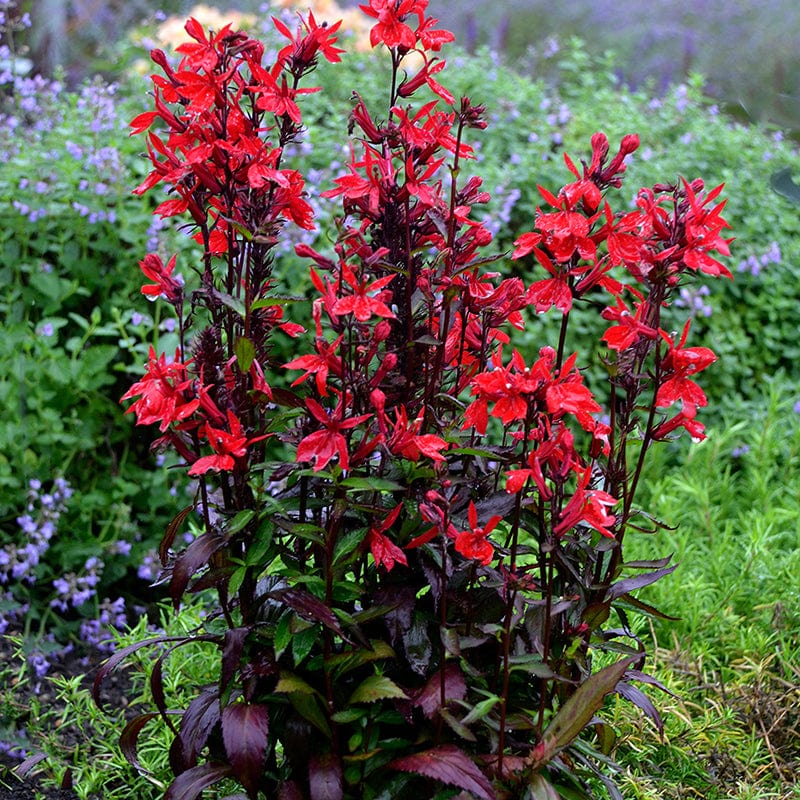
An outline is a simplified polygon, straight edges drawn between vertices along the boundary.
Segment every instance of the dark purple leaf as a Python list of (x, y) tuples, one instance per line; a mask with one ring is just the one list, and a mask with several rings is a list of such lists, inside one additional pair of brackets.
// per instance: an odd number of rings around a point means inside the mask
[(136, 716), (128, 722), (119, 738), (119, 743), (121, 751), (130, 764), (140, 772), (144, 771), (138, 760), (137, 751), (137, 743), (139, 734), (147, 722), (154, 718), (161, 716), (156, 712), (147, 712)]
[(167, 527), (164, 535), (159, 545), (158, 552), (162, 566), (166, 566), (169, 555), (169, 551), (176, 537), (186, 518), (195, 506), (190, 505), (180, 511), (172, 520)]
[(630, 669), (626, 674), (625, 678), (628, 680), (632, 679), (645, 684), (654, 686), (667, 694), (675, 698), (679, 696), (670, 690), (661, 682), (652, 676), (639, 670)]
[(498, 516), (505, 517), (514, 510), (517, 500), (516, 495), (501, 491), (475, 504), (478, 515), (479, 523), (485, 523), (493, 516)]
[(226, 631), (223, 648), (220, 681), (220, 688), (223, 693), (232, 679), (238, 667), (245, 641), (251, 629), (247, 627), (239, 627)]
[(278, 796), (277, 800), (306, 800), (306, 799), (299, 786), (295, 781), (286, 781), (280, 785), (278, 792)]
[(329, 752), (312, 756), (309, 763), (309, 787), (311, 800), (343, 800), (343, 776), (341, 764), (338, 758)]
[(175, 561), (169, 588), (169, 592), (176, 610), (179, 608), (181, 598), (185, 591), (190, 579), (199, 569), (207, 564), (213, 555), (226, 544), (225, 538), (220, 532), (212, 531), (203, 534), (192, 542), (186, 549), (178, 555)]
[(225, 707), (222, 712), (222, 733), (225, 750), (236, 777), (246, 789), (249, 795), (254, 796), (260, 779), (266, 756), (268, 743), (268, 713), (267, 706), (237, 702)]
[(396, 647), (411, 624), (413, 612), (416, 602), (416, 592), (411, 586), (392, 586), (378, 589), (375, 594), (375, 604), (380, 607), (388, 607), (383, 616), (384, 622), (390, 637), (391, 644)]
[(660, 714), (651, 701), (640, 689), (622, 681), (617, 684), (616, 691), (619, 695), (631, 702), (644, 712), (645, 715), (653, 721), (660, 735), (663, 735), (663, 721)]
[(629, 594), (621, 595), (620, 599), (627, 603), (646, 615), (670, 621), (678, 621), (680, 617), (671, 616), (661, 611), (653, 606), (638, 599)]
[(300, 616), (310, 621), (321, 623), (336, 633), (343, 639), (351, 644), (355, 644), (348, 639), (336, 616), (326, 603), (307, 591), (299, 588), (287, 588), (268, 593), (267, 596), (284, 603), (291, 608)]
[(186, 708), (181, 721), (179, 734), (175, 741), (179, 743), (180, 758), (178, 763), (171, 763), (175, 772), (182, 772), (197, 765), (197, 758), (204, 747), (211, 732), (220, 719), (219, 692), (216, 687), (209, 687), (202, 690), (200, 694), (194, 698)]
[(614, 600), (635, 590), (651, 584), (663, 577), (673, 572), (677, 568), (677, 564), (672, 566), (624, 579), (610, 586), (605, 597), (606, 600)]
[(163, 800), (193, 800), (200, 795), (203, 790), (231, 774), (231, 769), (229, 765), (217, 764), (206, 764), (193, 767), (179, 775), (168, 788)]
[(452, 745), (444, 745), (417, 754), (396, 759), (390, 763), (388, 767), (401, 771), (419, 774), (470, 792), (478, 798), (485, 800), (496, 800), (496, 795), (488, 778), (470, 758), (460, 749)]
[[(441, 707), (441, 677), (438, 670), (424, 686), (415, 695), (413, 700), (414, 705), (418, 706), (429, 719), (433, 718)], [(466, 697), (467, 689), (463, 674), (457, 663), (451, 661), (446, 663), (444, 680), (445, 686), (445, 706), (449, 700), (462, 700)]]

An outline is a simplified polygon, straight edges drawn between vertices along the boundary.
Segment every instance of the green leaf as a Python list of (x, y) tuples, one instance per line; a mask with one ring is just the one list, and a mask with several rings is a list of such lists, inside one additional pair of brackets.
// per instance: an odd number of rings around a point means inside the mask
[(274, 690), (277, 693), (281, 693), (288, 694), (298, 692), (305, 694), (319, 694), (318, 691), (303, 679), (294, 673), (286, 671), (281, 671), (279, 680)]
[(389, 699), (393, 698), (404, 699), (408, 699), (407, 694), (388, 677), (379, 675), (373, 675), (364, 680), (354, 691), (350, 697), (349, 704), (360, 703), (371, 703), (383, 699)]
[(319, 632), (316, 626), (312, 626), (294, 634), (292, 638), (292, 651), (295, 667), (302, 663), (309, 654), (320, 637)]
[(252, 341), (248, 337), (241, 336), (236, 339), (234, 346), (234, 350), (239, 368), (242, 373), (248, 372), (256, 355), (255, 347)]
[(273, 641), (275, 650), (275, 654), (276, 660), (280, 658), (292, 640), (292, 635), (291, 624), (293, 613), (286, 613), (280, 619), (276, 627)]
[(233, 596), (237, 593), (242, 584), (247, 572), (247, 567), (240, 567), (231, 574), (228, 584), (228, 593)]
[(322, 701), (314, 694), (307, 694), (298, 692), (288, 694), (289, 701), (295, 709), (301, 716), (312, 724), (328, 738), (332, 737), (332, 733), (321, 704)]
[(227, 533), (231, 535), (237, 533), (246, 527), (256, 515), (256, 512), (252, 509), (246, 509), (237, 513), (231, 520), (226, 529)]
[(468, 725), (483, 718), (490, 713), (493, 708), (502, 701), (500, 697), (494, 696), (477, 703), (465, 717), (461, 721), (463, 725)]
[(351, 476), (341, 481), (340, 485), (345, 488), (368, 491), (394, 492), (403, 490), (403, 486), (393, 481), (385, 479), (362, 476)]
[(371, 650), (365, 647), (332, 655), (326, 659), (326, 669), (333, 669), (335, 677), (340, 677), (350, 671), (364, 664), (378, 660), (394, 658), (396, 654), (389, 644), (382, 640), (370, 640)]
[(271, 520), (265, 518), (260, 525), (251, 545), (248, 549), (246, 555), (246, 564), (249, 566), (262, 566), (262, 561), (270, 549), (273, 539), (274, 525)]
[(349, 724), (365, 717), (369, 713), (366, 709), (360, 708), (350, 708), (335, 713), (331, 716), (331, 720), (339, 724)]

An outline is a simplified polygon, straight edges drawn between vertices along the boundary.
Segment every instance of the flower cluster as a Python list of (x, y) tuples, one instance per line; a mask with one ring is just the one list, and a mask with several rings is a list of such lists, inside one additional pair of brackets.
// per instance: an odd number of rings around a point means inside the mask
[(42, 482), (37, 479), (30, 479), (25, 513), (17, 517), (16, 522), (24, 538), (24, 544), (7, 544), (0, 551), (0, 584), (7, 585), (18, 581), (30, 585), (36, 581), (36, 568), (42, 556), (50, 546), (50, 542), (57, 530), (59, 519), (65, 510), (73, 491), (66, 480), (57, 476), (49, 492), (42, 492)]
[[(360, 9), (373, 20), (369, 41), (388, 51), (393, 75), (385, 109), (375, 111), (354, 91), (349, 162), (321, 197), (341, 202), (337, 239), (328, 252), (300, 242), (295, 253), (309, 262), (309, 298), (288, 298), (274, 284), (271, 268), (287, 223), (309, 231), (315, 223), (303, 176), (286, 162), (302, 130), (303, 79), (323, 60), (338, 62), (337, 25), (320, 25), (311, 13), (294, 29), (275, 19), (285, 43), (269, 64), (262, 44), (229, 26), (208, 33), (191, 18), (177, 67), (155, 49), (154, 108), (132, 120), (133, 133), (146, 133), (151, 172), (135, 190), (139, 194), (163, 184), (171, 194), (154, 211), (164, 219), (183, 216), (204, 254), (185, 283), (176, 279), (177, 261), (149, 253), (139, 262), (146, 279), (142, 292), (172, 308), (179, 344), (173, 356), (151, 349), (145, 374), (123, 395), (139, 425), (158, 425), (156, 448), (173, 448), (197, 482), (196, 502), (176, 515), (158, 550), (176, 608), (185, 591), (216, 588), (226, 633), (201, 635), (222, 649), (221, 682), (194, 699), (177, 734), (174, 793), (192, 781), (235, 775), (251, 797), (264, 790), (291, 797), (342, 797), (375, 769), (440, 779), (483, 798), (514, 796), (578, 735), (567, 696), (589, 721), (618, 681), (637, 678), (629, 658), (593, 674), (591, 651), (616, 648), (602, 627), (616, 600), (668, 573), (668, 559), (629, 566), (649, 573), (624, 580), (623, 539), (637, 512), (633, 500), (648, 447), (685, 429), (696, 439), (705, 435), (696, 414), (708, 401), (695, 378), (716, 359), (708, 348), (688, 346), (689, 322), (679, 334), (665, 328), (661, 315), (690, 278), (731, 276), (719, 257), (729, 254), (719, 187), (707, 191), (701, 179), (641, 189), (634, 210), (614, 211), (611, 198), (640, 139), (628, 134), (614, 153), (605, 134), (592, 136), (590, 158), (579, 165), (565, 155), (570, 181), (555, 193), (543, 188), (530, 230), (517, 237), (511, 258), (545, 274), (529, 282), (487, 268), (503, 257), (484, 255), (493, 233), (477, 212), (490, 200), (479, 177), (458, 180), (463, 163), (476, 156), (467, 134), (486, 127), (485, 109), (443, 86), (441, 48), (454, 37), (427, 14), (427, 0), (371, 0)], [(569, 350), (571, 316), (578, 305), (598, 308), (605, 327), (598, 349), (611, 401), (605, 411), (592, 390), (591, 356)], [(512, 341), (530, 317), (554, 310), (562, 316), (558, 341), (527, 354)], [(203, 528), (181, 553), (172, 548), (194, 506)], [(294, 358), (278, 360), (270, 343), (282, 336), (294, 337)], [(197, 758), (218, 724), (222, 743), (203, 766)], [(296, 753), (297, 730), (310, 742), (307, 759)], [(413, 75), (401, 66), (411, 51), (422, 65)], [(311, 312), (300, 321), (285, 314), (303, 306)]]

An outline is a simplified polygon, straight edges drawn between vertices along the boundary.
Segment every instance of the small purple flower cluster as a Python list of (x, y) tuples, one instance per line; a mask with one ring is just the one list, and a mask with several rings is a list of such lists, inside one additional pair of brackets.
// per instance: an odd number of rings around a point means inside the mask
[[(73, 493), (72, 489), (64, 478), (57, 477), (50, 492), (42, 492), (42, 482), (37, 479), (30, 479), (25, 513), (15, 519), (24, 536), (24, 544), (6, 544), (0, 551), (0, 584), (7, 585), (13, 580), (30, 586), (36, 581), (35, 570), (56, 531), (59, 519)], [(0, 614), (0, 627), (4, 624)]]
[(700, 285), (695, 287), (682, 287), (680, 290), (680, 297), (675, 300), (675, 306), (688, 309), (691, 317), (703, 316), (707, 318), (712, 315), (712, 307), (705, 300), (711, 292), (707, 285)]
[(778, 243), (773, 241), (768, 250), (759, 256), (755, 255), (750, 255), (747, 259), (743, 259), (738, 265), (737, 270), (740, 273), (748, 273), (754, 277), (758, 277), (762, 269), (772, 263), (777, 264), (781, 263), (782, 259), (781, 249)]

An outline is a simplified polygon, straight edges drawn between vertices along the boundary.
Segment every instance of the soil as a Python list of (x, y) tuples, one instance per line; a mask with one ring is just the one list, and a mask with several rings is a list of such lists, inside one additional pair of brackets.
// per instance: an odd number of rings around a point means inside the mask
[[(75, 792), (67, 786), (60, 788), (42, 785), (41, 779), (35, 776), (18, 777), (14, 768), (19, 766), (19, 762), (0, 753), (0, 800), (78, 800)], [(47, 676), (59, 675), (68, 677), (82, 676), (81, 686), (90, 688), (100, 664), (107, 658), (108, 654), (97, 650), (81, 653), (70, 653), (58, 659), (51, 659), (52, 665)], [(129, 682), (124, 671), (115, 671), (104, 681), (101, 696), (105, 707), (124, 708), (128, 706)], [(37, 698), (41, 707), (59, 709), (59, 703), (54, 690), (47, 681), (42, 680)], [(14, 698), (21, 708), (29, 708), (33, 690), (31, 682), (23, 682)], [(73, 725), (65, 725), (58, 731), (65, 744), (73, 743), (84, 736), (85, 732)], [(14, 656), (14, 647), (6, 637), (0, 636), (0, 663), (11, 663)]]

